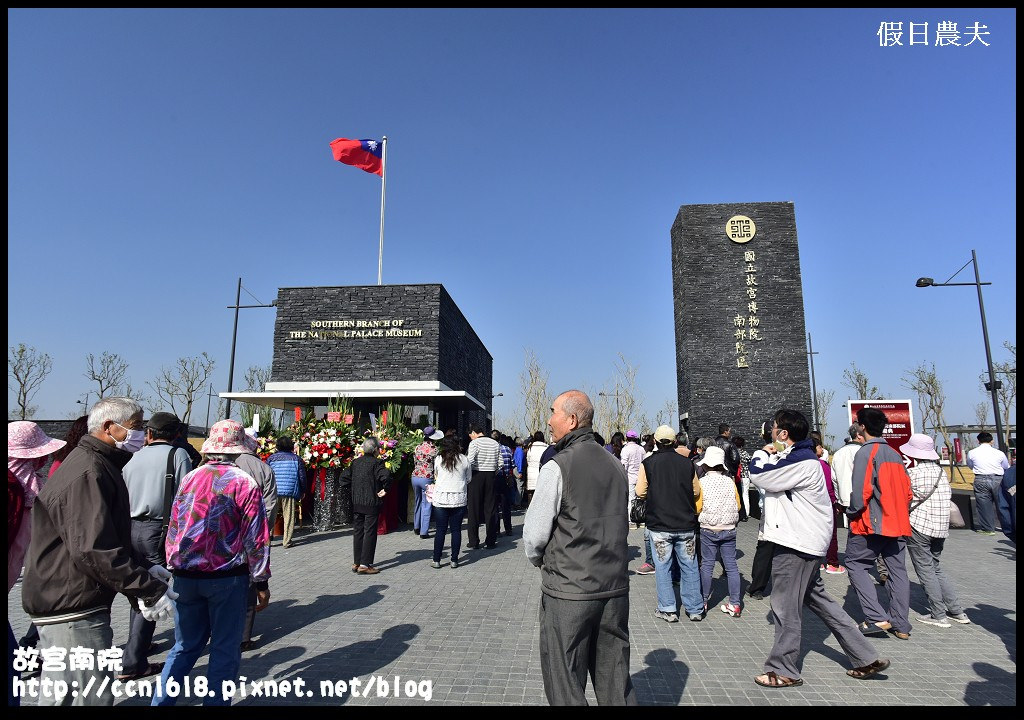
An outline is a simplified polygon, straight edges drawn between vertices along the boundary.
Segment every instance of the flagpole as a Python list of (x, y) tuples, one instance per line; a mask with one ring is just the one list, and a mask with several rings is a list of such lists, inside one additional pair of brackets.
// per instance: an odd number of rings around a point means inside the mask
[(382, 285), (382, 268), (383, 248), (384, 226), (385, 195), (386, 181), (386, 151), (387, 137), (383, 135), (382, 140), (382, 185), (381, 206), (380, 229), (380, 238), (378, 268), (378, 286)]

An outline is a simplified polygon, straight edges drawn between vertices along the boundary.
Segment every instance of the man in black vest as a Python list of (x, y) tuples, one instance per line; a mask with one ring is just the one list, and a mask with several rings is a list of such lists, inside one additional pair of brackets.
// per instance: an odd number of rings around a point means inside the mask
[(555, 398), (548, 423), (558, 454), (542, 467), (525, 521), (523, 535), (527, 559), (542, 570), (542, 595), (540, 607), (540, 657), (546, 697), (551, 705), (585, 705), (586, 677), (589, 673), (599, 705), (637, 705), (629, 672), (629, 607), (627, 525), (625, 518), (628, 483), (626, 472), (620, 462), (593, 439), (593, 404), (583, 392), (571, 389)]

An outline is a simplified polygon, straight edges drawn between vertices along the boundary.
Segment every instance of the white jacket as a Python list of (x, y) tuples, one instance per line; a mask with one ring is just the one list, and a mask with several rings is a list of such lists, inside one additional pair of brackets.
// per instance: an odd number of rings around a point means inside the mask
[(809, 440), (803, 440), (772, 456), (761, 450), (754, 451), (750, 465), (752, 484), (765, 490), (765, 496), (761, 530), (765, 540), (811, 555), (824, 557), (831, 540), (834, 520), (832, 506), (825, 482), (824, 472)]

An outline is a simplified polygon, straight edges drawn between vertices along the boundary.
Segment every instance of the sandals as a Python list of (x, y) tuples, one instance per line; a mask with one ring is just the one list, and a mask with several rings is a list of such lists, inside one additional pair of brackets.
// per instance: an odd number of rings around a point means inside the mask
[(879, 659), (869, 665), (849, 670), (845, 673), (849, 676), (858, 679), (866, 679), (886, 669), (891, 665), (889, 659)]
[[(763, 687), (777, 689), (777, 688), (794, 687), (803, 685), (803, 680), (798, 678), (791, 678), (779, 675), (773, 671), (769, 671), (761, 676), (755, 677), (755, 683)], [(766, 682), (761, 679), (766, 677)]]

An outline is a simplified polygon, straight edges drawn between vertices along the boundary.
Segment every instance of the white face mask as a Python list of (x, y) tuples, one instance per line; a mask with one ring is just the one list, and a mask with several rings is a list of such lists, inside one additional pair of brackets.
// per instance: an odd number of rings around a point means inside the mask
[(145, 440), (146, 434), (144, 430), (136, 430), (128, 429), (116, 422), (114, 423), (126, 430), (127, 434), (126, 438), (122, 441), (115, 440), (115, 447), (131, 453), (135, 453), (143, 447)]

